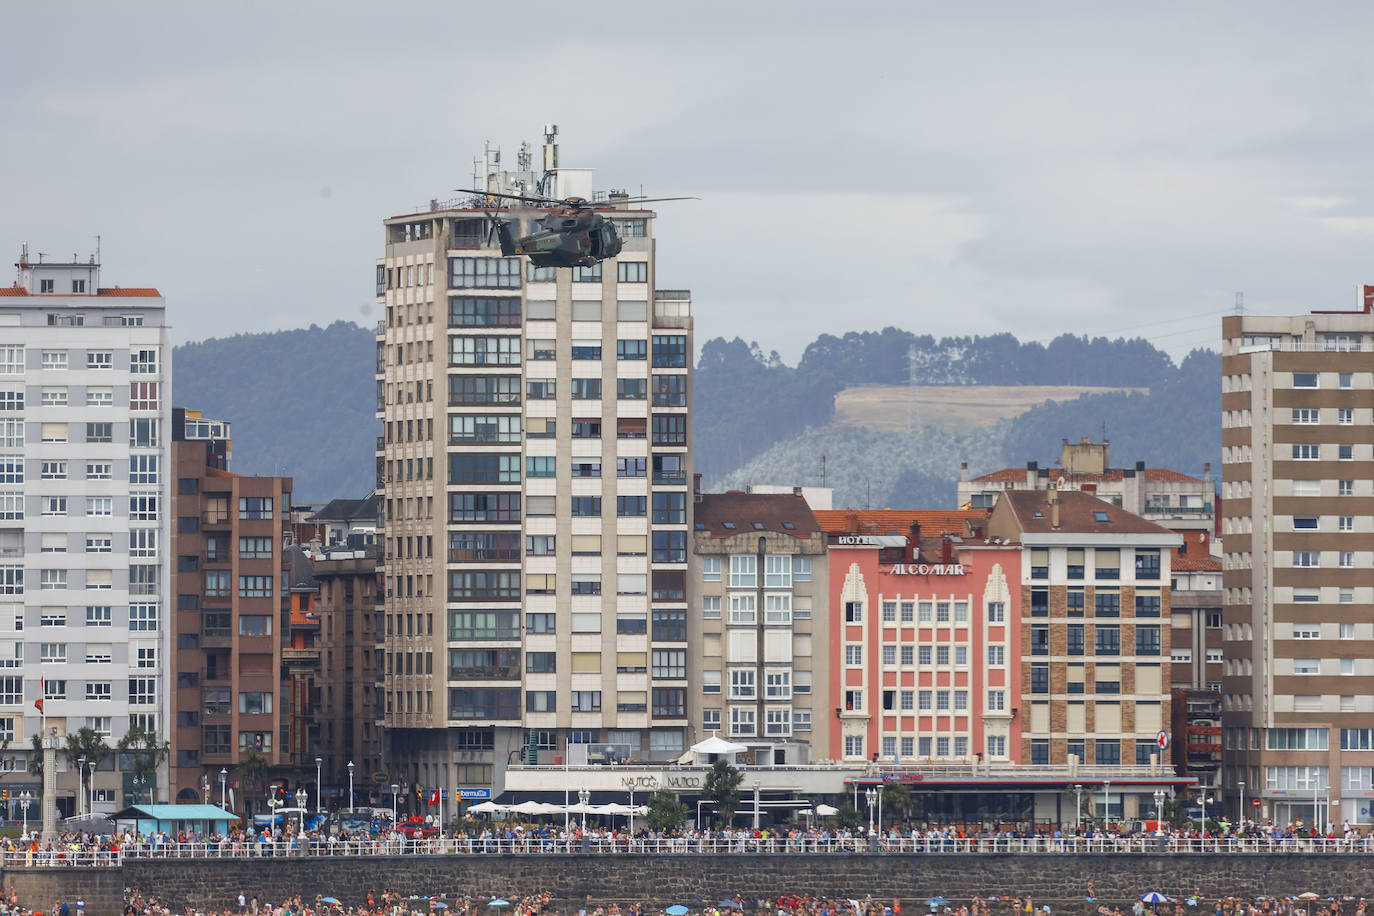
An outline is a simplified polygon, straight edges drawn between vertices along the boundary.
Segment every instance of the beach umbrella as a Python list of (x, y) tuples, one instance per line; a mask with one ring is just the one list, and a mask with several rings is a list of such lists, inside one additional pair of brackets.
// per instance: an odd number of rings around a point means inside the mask
[(443, 902), (436, 902), (432, 905), (436, 908), (441, 909), (445, 909), (449, 908), (449, 905)]
[(1319, 895), (1313, 892), (1306, 892), (1298, 895), (1298, 899), (1303, 900), (1314, 900), (1319, 899)]
[(322, 897), (321, 902), (326, 904), (333, 905), (337, 905), (341, 902), (337, 898), (331, 897)]
[(926, 904), (931, 907), (941, 907), (949, 905), (949, 900), (941, 896), (934, 896), (926, 900)]
[(720, 902), (718, 906), (732, 909), (741, 910), (743, 909), (741, 904), (731, 899), (727, 899)]
[(669, 916), (685, 916), (689, 912), (688, 907), (681, 905), (673, 905), (666, 908), (665, 913)]
[(1139, 900), (1144, 903), (1155, 904), (1168, 902), (1171, 899), (1160, 893), (1152, 891), (1140, 897)]
[(490, 901), (488, 905), (494, 907), (504, 907), (510, 905), (509, 901), (498, 898)]

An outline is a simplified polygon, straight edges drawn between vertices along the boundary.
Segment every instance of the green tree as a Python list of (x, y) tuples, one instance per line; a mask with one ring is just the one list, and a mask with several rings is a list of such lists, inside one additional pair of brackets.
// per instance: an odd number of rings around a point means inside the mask
[(236, 770), (242, 790), (245, 814), (252, 814), (251, 798), (261, 794), (266, 782), (270, 764), (266, 757), (255, 748), (250, 748), (242, 754)]
[(80, 766), (82, 759), (94, 769), (111, 753), (111, 748), (105, 742), (103, 737), (92, 728), (84, 726), (73, 733), (68, 733), (66, 737), (66, 746), (63, 751), (69, 766), (79, 768), (79, 782), (83, 799), (88, 791), (88, 782), (86, 769)]
[(706, 777), (701, 793), (702, 798), (713, 803), (714, 809), (721, 822), (725, 824), (730, 823), (738, 807), (740, 799), (739, 787), (743, 779), (743, 774), (725, 759), (717, 759)]
[(903, 821), (909, 816), (912, 801), (909, 786), (899, 783), (884, 784), (882, 796), (885, 816), (890, 815), (890, 820)]
[(34, 734), (31, 739), (32, 753), (28, 762), (28, 772), (37, 778), (39, 786), (38, 795), (42, 795), (44, 783), (43, 774), (44, 770), (43, 763), (43, 752), (40, 735)]
[(852, 830), (857, 828), (863, 824), (864, 819), (860, 812), (851, 805), (845, 804), (838, 809), (838, 813), (834, 816), (837, 823), (840, 827)]
[(647, 822), (650, 828), (656, 831), (676, 830), (685, 824), (688, 812), (686, 805), (681, 802), (673, 792), (667, 789), (658, 789), (650, 798), (647, 804)]
[(160, 739), (156, 731), (138, 726), (134, 726), (115, 744), (119, 754), (128, 756), (129, 770), (138, 786), (148, 786), (148, 802), (152, 804), (157, 769), (169, 757), (169, 742)]

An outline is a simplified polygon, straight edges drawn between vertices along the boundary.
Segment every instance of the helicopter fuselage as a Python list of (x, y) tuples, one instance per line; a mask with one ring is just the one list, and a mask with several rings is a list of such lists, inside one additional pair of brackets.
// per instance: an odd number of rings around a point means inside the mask
[(517, 239), (510, 238), (509, 224), (502, 225), (501, 238), (504, 255), (526, 255), (534, 265), (544, 267), (590, 266), (602, 260), (618, 255), (622, 247), (622, 243), (612, 221), (592, 210), (579, 207), (560, 207), (550, 211), (538, 221), (539, 229), (530, 235)]

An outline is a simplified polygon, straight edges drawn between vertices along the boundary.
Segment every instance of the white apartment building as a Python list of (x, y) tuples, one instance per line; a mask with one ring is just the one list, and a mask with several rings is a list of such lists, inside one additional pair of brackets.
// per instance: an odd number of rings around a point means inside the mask
[[(376, 294), (385, 316), (378, 329), (378, 476), (383, 543), (381, 723), (386, 730), (385, 770), (414, 787), (500, 791), (503, 767), (533, 750), (541, 763), (553, 763), (572, 745), (627, 745), (632, 756), (663, 760), (686, 748), (688, 690), (686, 576), (691, 516), (691, 324), (688, 292), (656, 290), (654, 212), (629, 209), (611, 199), (606, 206), (625, 244), (618, 258), (581, 268), (536, 268), (520, 257), (502, 258), (484, 212), (465, 200), (431, 204), (429, 211), (385, 220), (385, 253), (376, 263)], [(591, 188), (589, 172), (559, 169), (553, 183), (567, 193), (565, 177)]]
[[(24, 789), (37, 796), (39, 783), (24, 770), (31, 739), (40, 732), (40, 697), (48, 729), (59, 737), (89, 726), (112, 746), (135, 725), (166, 735), (166, 621), (169, 585), (164, 553), (170, 538), (166, 508), (170, 421), (171, 338), (162, 297), (156, 289), (100, 287), (98, 262), (31, 260), (25, 246), (14, 287), (0, 288), (0, 621), (0, 689), (0, 738), (23, 753), (6, 755), (0, 786), (10, 789), (7, 816), (22, 816), (16, 797)], [(111, 812), (125, 801), (113, 753), (99, 763), (86, 799), (79, 798), (76, 775), (58, 754), (59, 811), (67, 816), (88, 808)]]

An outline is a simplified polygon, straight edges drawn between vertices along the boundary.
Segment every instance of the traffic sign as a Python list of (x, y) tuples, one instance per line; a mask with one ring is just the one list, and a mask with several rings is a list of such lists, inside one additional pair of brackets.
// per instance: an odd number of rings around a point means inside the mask
[(372, 781), (377, 784), (384, 784), (388, 782), (388, 774), (384, 771), (377, 771), (372, 774)]
[(1160, 730), (1156, 737), (1157, 746), (1162, 750), (1168, 748), (1170, 741), (1169, 733), (1165, 730)]
[(1251, 800), (1252, 807), (1257, 808), (1262, 807), (1262, 802), (1260, 798), (1255, 798)]

